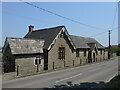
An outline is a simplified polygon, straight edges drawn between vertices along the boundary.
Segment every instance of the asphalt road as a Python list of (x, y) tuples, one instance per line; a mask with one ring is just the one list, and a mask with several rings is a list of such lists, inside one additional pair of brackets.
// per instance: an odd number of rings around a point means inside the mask
[(31, 76), (23, 78), (16, 79), (14, 80), (4, 81), (2, 85), (2, 88), (48, 88), (55, 87), (74, 86), (78, 86), (83, 85), (85, 87), (91, 85), (91, 87), (96, 87), (103, 84), (107, 82), (111, 79), (117, 74), (118, 70), (118, 58), (116, 58), (116, 59), (108, 61), (101, 62), (97, 63), (91, 64), (86, 65), (72, 68), (64, 70), (61, 70), (53, 72), (46, 73), (38, 75)]

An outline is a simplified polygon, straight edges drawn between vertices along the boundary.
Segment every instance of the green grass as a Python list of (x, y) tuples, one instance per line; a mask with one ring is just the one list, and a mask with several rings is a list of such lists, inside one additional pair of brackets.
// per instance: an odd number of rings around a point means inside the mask
[(106, 88), (119, 88), (120, 90), (120, 74), (116, 76), (111, 80), (109, 80), (111, 81), (107, 83), (103, 88), (103, 89)]
[(2, 54), (0, 52), (0, 59), (2, 59)]

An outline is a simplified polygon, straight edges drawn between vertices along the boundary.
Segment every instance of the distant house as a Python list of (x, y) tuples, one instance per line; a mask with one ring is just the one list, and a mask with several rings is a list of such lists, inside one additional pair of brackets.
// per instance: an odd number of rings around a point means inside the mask
[(4, 68), (4, 72), (17, 72), (17, 75), (24, 75), (33, 74), (37, 72), (41, 72), (47, 70), (61, 69), (66, 67), (70, 67), (87, 64), (87, 63), (98, 62), (102, 61), (107, 59), (107, 53), (102, 45), (94, 39), (93, 38), (89, 38), (71, 35), (70, 36), (65, 27), (66, 26), (61, 26), (50, 28), (42, 29), (38, 30), (34, 30), (34, 26), (29, 26), (29, 31), (25, 36), (24, 38), (6, 38), (6, 39), (3, 50), (3, 56)]
[(120, 47), (119, 45), (111, 45), (111, 47)]
[(120, 56), (120, 45), (112, 45), (110, 46), (111, 48), (111, 56), (114, 57), (116, 56)]

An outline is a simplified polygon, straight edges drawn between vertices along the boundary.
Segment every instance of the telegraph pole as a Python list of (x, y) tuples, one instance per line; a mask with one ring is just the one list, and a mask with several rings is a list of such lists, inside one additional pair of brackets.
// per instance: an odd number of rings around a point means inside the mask
[(110, 30), (108, 31), (109, 35), (109, 43), (108, 54), (108, 59), (110, 59)]

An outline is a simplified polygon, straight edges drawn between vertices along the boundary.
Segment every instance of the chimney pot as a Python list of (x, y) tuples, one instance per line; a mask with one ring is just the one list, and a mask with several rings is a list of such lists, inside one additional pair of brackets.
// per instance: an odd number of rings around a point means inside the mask
[(29, 32), (32, 32), (34, 30), (34, 26), (30, 25), (29, 28)]

